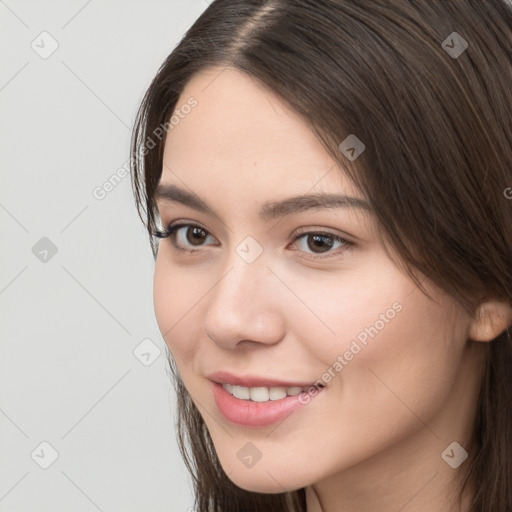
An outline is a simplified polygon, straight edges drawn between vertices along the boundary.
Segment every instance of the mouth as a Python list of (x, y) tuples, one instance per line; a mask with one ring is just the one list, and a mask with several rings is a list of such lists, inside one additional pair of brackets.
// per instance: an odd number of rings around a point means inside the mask
[[(230, 423), (245, 427), (266, 427), (282, 421), (288, 416), (299, 409), (311, 409), (304, 407), (313, 401), (320, 406), (327, 387), (321, 382), (308, 384), (279, 381), (266, 379), (266, 386), (264, 379), (259, 377), (236, 377), (230, 374), (223, 373), (208, 375), (213, 388), (213, 396), (218, 409), (224, 418)], [(309, 414), (315, 414), (316, 406)]]
[[(318, 387), (325, 387), (323, 383), (316, 384), (309, 381), (288, 381), (261, 376), (250, 375), (238, 376), (226, 371), (219, 371), (208, 374), (206, 377), (211, 380), (222, 385), (225, 384), (233, 386), (251, 389), (254, 388), (262, 388), (264, 387), (269, 389), (278, 388), (292, 389), (292, 394), (298, 394), (303, 390), (307, 390), (313, 386)], [(297, 387), (301, 390), (297, 392)]]
[(280, 400), (288, 396), (296, 396), (301, 393), (310, 391), (312, 387), (322, 388), (326, 386), (322, 385), (316, 386), (313, 384), (307, 386), (275, 387), (257, 386), (259, 387), (249, 387), (239, 386), (223, 382), (221, 384), (224, 389), (233, 396), (242, 400), (257, 402), (264, 402)]

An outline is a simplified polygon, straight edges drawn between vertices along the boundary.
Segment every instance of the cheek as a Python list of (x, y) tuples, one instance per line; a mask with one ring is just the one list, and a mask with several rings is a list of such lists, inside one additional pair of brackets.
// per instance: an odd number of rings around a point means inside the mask
[(162, 335), (168, 331), (176, 320), (174, 317), (176, 311), (175, 306), (177, 297), (176, 293), (172, 291), (177, 283), (171, 283), (171, 279), (169, 274), (163, 261), (162, 248), (160, 247), (156, 262), (153, 283), (153, 300), (156, 319)]
[(314, 281), (296, 280), (293, 288), (311, 310), (295, 316), (294, 330), (313, 360), (317, 361), (323, 374), (318, 377), (331, 387), (333, 394), (355, 418), (360, 417), (359, 425), (368, 424), (369, 415), (381, 414), (384, 424), (403, 419), (405, 415), (413, 416), (404, 404), (427, 415), (432, 415), (449, 393), (455, 379), (465, 340), (464, 322), (457, 304), (446, 296), (434, 297), (438, 302), (431, 300), (421, 292), (411, 280), (388, 265), (383, 264), (365, 265), (365, 272), (348, 272), (337, 277), (321, 276)]
[(356, 269), (349, 267), (336, 274), (321, 273), (307, 270), (299, 275), (285, 276), (286, 282), (300, 300), (293, 299), (293, 308), (286, 309), (287, 323), (303, 347), (309, 351), (314, 360), (322, 361), (327, 370), (337, 360), (338, 356), (346, 353), (350, 364), (357, 359), (363, 362), (369, 355), (364, 352), (374, 339), (382, 339), (393, 324), (399, 323), (403, 307), (401, 301), (413, 288), (412, 284), (397, 275), (395, 280), (390, 264), (385, 265), (380, 259), (374, 258)]
[(452, 302), (448, 300), (439, 304), (425, 297), (418, 289), (401, 299), (402, 309), (379, 333), (375, 338), (375, 348), (372, 352), (372, 363), (381, 368), (395, 371), (397, 381), (404, 380), (415, 386), (428, 390), (430, 385), (438, 386), (455, 375), (455, 370), (460, 359), (463, 348), (465, 335), (462, 324), (458, 322), (459, 314)]
[(191, 321), (195, 313), (195, 309), (205, 291), (185, 278), (188, 274), (180, 271), (165, 258), (165, 251), (161, 248), (157, 258), (154, 276), (153, 289), (153, 297), (155, 316), (161, 333), (179, 367), (183, 361), (191, 358), (194, 352), (193, 340), (198, 338), (197, 334), (192, 331), (199, 323)]
[(357, 336), (351, 340), (344, 340), (338, 354), (352, 346), (359, 346), (360, 350), (348, 360), (337, 378), (336, 391), (345, 411), (349, 410), (355, 424), (373, 431), (371, 425), (380, 424), (389, 436), (392, 431), (403, 432), (420, 426), (419, 417), (426, 422), (435, 414), (446, 400), (453, 386), (462, 354), (465, 339), (464, 322), (457, 323), (458, 311), (448, 302), (438, 304), (428, 299), (418, 289), (408, 294), (396, 289), (394, 293), (382, 303), (385, 308), (393, 295), (402, 308), (387, 321), (378, 321), (380, 313), (386, 312), (381, 308), (374, 309), (364, 317), (366, 321), (361, 332), (368, 334), (365, 344), (361, 343)]
[[(379, 363), (393, 360), (398, 367), (402, 364), (395, 356), (402, 355), (405, 365), (416, 361), (421, 364), (444, 358), (443, 352), (449, 352), (454, 344), (449, 342), (456, 336), (452, 328), (457, 322), (459, 309), (449, 297), (443, 295), (432, 300), (423, 294), (411, 280), (397, 269), (386, 259), (375, 256), (356, 269), (349, 268), (337, 275), (317, 274), (310, 279), (303, 275), (293, 283), (293, 288), (310, 311), (303, 307), (303, 314), (295, 315), (293, 328), (296, 333), (317, 332), (314, 348), (323, 360), (328, 355), (331, 362), (339, 355), (348, 351), (346, 359), (351, 362), (356, 360)], [(438, 290), (427, 290), (433, 294)], [(303, 342), (308, 343), (307, 337)]]

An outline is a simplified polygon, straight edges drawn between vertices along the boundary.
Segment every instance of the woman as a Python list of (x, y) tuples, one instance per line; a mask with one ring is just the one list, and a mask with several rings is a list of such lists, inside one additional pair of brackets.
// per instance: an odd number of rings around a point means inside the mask
[(155, 260), (154, 299), (156, 317), (166, 344), (177, 394), (179, 446), (194, 480), (197, 511), (344, 511), (417, 511), (504, 512), (512, 510), (512, 185), (512, 10), (508, 1), (290, 0), (214, 0), (159, 69), (140, 106), (132, 141), (132, 176), (137, 208), (149, 234)]

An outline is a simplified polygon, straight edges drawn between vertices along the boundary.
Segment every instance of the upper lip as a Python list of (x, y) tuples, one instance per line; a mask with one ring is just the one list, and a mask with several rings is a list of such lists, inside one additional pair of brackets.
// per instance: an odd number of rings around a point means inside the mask
[(213, 381), (221, 384), (224, 383), (246, 387), (302, 387), (311, 386), (315, 383), (303, 381), (286, 381), (278, 379), (250, 375), (238, 376), (226, 371), (217, 371), (207, 375), (207, 378)]

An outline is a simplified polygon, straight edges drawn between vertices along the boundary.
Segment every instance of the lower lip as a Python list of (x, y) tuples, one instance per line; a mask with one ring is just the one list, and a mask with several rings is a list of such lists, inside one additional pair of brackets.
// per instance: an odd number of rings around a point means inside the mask
[[(249, 427), (263, 427), (272, 425), (282, 421), (293, 412), (302, 407), (309, 404), (322, 393), (325, 388), (315, 388), (317, 392), (315, 395), (310, 394), (306, 399), (301, 402), (298, 395), (292, 396), (288, 396), (282, 399), (263, 402), (256, 402), (237, 398), (224, 389), (223, 385), (213, 381), (213, 392), (215, 401), (220, 411), (227, 420), (234, 424)], [(304, 391), (301, 395), (308, 395)]]

